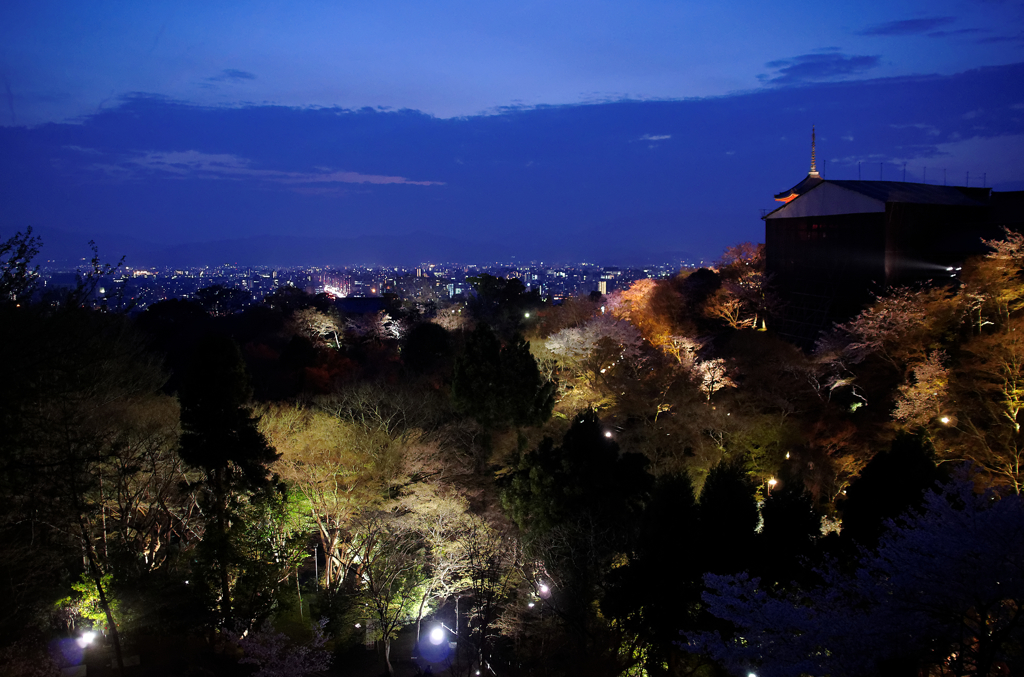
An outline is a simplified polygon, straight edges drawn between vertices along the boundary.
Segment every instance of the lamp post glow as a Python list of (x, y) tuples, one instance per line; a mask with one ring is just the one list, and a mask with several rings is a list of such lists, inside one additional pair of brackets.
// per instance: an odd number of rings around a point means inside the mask
[(777, 480), (773, 478), (772, 478), (767, 481), (768, 488), (768, 495), (770, 495), (771, 489), (777, 484)]
[(443, 628), (439, 626), (432, 629), (429, 635), (429, 641), (435, 646), (439, 645), (443, 642), (445, 638), (445, 634)]

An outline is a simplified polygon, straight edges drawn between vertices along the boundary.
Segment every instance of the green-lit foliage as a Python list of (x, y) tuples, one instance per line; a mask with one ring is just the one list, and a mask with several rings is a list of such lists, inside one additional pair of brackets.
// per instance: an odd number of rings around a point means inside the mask
[[(79, 580), (71, 584), (72, 594), (59, 600), (55, 605), (60, 611), (62, 615), (66, 615), (72, 618), (77, 617), (83, 618), (89, 621), (94, 625), (103, 625), (107, 622), (106, 612), (102, 607), (96, 585), (92, 577), (83, 573)], [(112, 573), (102, 577), (101, 582), (107, 597), (113, 617), (118, 624), (123, 622), (119, 600), (110, 595), (113, 579)]]

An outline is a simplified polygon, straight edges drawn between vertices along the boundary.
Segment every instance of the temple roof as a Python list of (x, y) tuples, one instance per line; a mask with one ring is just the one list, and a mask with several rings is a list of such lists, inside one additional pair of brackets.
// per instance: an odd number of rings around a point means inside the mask
[(988, 204), (992, 188), (975, 188), (952, 186), (942, 186), (930, 184), (888, 181), (829, 180), (831, 184), (854, 191), (886, 203), (894, 202), (899, 203), (971, 206), (984, 206)]
[(787, 203), (824, 181), (817, 172), (813, 171), (806, 176), (803, 180), (788, 190), (775, 195), (774, 200)]
[[(785, 203), (766, 215), (765, 218), (786, 218), (786, 214), (792, 215), (795, 208), (797, 212), (826, 209), (820, 214), (857, 213), (868, 211), (884, 211), (886, 203), (896, 203), (926, 205), (942, 205), (968, 207), (986, 207), (993, 203), (994, 196), (1000, 195), (989, 188), (933, 185), (929, 184), (888, 181), (826, 180), (808, 177), (789, 191), (776, 196), (777, 200)], [(1006, 203), (1006, 213), (1016, 213), (1017, 202), (1024, 204), (1024, 198), (1014, 200), (1008, 198), (1001, 201)], [(807, 194), (813, 205), (809, 207), (802, 202), (791, 207), (792, 201)], [(860, 201), (851, 200), (851, 193), (861, 196)], [(827, 201), (827, 205), (819, 204), (823, 199)], [(842, 189), (838, 194), (835, 189)]]

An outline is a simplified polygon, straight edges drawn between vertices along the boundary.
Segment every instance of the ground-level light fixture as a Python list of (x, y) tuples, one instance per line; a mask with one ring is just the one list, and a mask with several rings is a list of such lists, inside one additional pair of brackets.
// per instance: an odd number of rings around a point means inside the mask
[(97, 632), (90, 630), (82, 633), (82, 635), (75, 641), (81, 649), (91, 644), (95, 640)]

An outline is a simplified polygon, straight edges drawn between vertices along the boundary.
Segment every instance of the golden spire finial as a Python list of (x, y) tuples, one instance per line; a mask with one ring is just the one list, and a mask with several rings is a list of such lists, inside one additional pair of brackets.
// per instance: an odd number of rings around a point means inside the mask
[(815, 128), (812, 124), (812, 136), (811, 159), (811, 165), (809, 175), (815, 177), (819, 176), (816, 167), (816, 147), (815, 132)]

